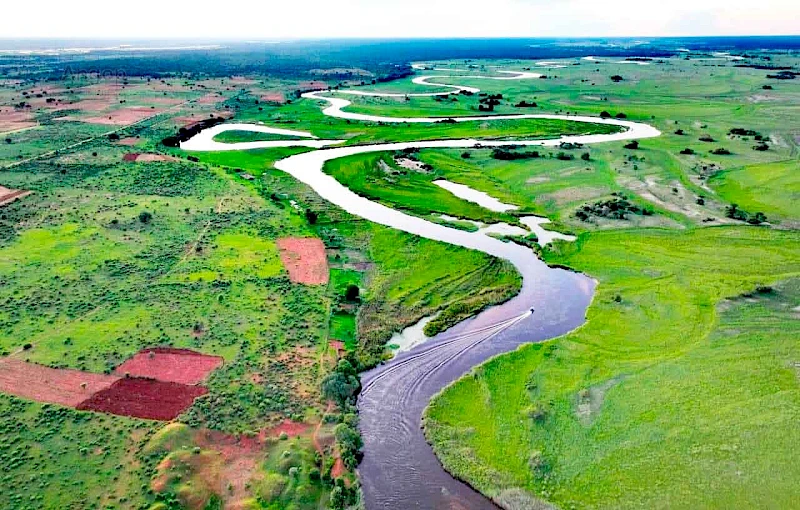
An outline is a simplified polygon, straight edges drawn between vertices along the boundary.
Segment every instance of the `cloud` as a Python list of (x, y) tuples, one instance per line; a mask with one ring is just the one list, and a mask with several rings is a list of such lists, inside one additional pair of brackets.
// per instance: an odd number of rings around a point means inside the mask
[(106, 0), (73, 0), (68, 10), (54, 0), (40, 0), (34, 12), (25, 2), (12, 2), (4, 7), (4, 17), (18, 22), (4, 26), (4, 37), (33, 37), (184, 38), (189, 37), (209, 39), (232, 38), (284, 39), (289, 38), (372, 37), (550, 37), (701, 35), (792, 34), (800, 33), (800, 2), (793, 0), (761, 0), (757, 6), (742, 0), (672, 0), (660, 2), (647, 2), (640, 0), (482, 0), (406, 0), (402, 3), (391, 0), (309, 0), (290, 2), (231, 0), (214, 4), (139, 0), (124, 10), (110, 9)]

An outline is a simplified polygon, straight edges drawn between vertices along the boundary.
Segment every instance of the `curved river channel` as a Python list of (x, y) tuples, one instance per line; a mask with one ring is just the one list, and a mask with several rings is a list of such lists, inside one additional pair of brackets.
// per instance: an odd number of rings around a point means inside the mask
[[(484, 147), (511, 145), (556, 146), (563, 142), (589, 144), (654, 137), (661, 133), (649, 125), (620, 120), (589, 117), (546, 115), (505, 115), (453, 118), (458, 122), (498, 119), (548, 118), (617, 125), (626, 129), (616, 134), (567, 136), (546, 140), (483, 141), (464, 139), (331, 147), (345, 142), (341, 140), (318, 140), (309, 133), (279, 129), (254, 124), (223, 124), (207, 129), (181, 145), (182, 149), (190, 151), (221, 151), (293, 146), (313, 147), (317, 150), (288, 157), (277, 162), (274, 166), (308, 185), (320, 196), (352, 214), (373, 222), (426, 238), (480, 251), (510, 261), (523, 277), (520, 294), (503, 304), (492, 307), (382, 365), (362, 375), (363, 390), (359, 398), (360, 426), (364, 441), (364, 458), (358, 470), (362, 482), (366, 506), (370, 510), (445, 509), (487, 509), (496, 507), (491, 501), (445, 472), (426, 441), (420, 427), (422, 413), (433, 395), (477, 365), (498, 354), (507, 352), (525, 343), (540, 341), (565, 334), (582, 324), (595, 287), (594, 281), (581, 274), (548, 267), (528, 248), (512, 243), (506, 243), (479, 232), (468, 232), (443, 226), (387, 207), (356, 194), (322, 171), (326, 162), (349, 155), (412, 148), (471, 148), (479, 143)], [(322, 111), (329, 116), (361, 121), (432, 123), (442, 118), (399, 118), (375, 116), (344, 111), (350, 101), (309, 92), (302, 97), (329, 103)], [(212, 140), (217, 134), (230, 130), (245, 130), (301, 137), (295, 140), (234, 143), (222, 143)], [(523, 79), (539, 77), (536, 73), (505, 72), (501, 77), (477, 77), (485, 79)], [(453, 89), (475, 91), (475, 88), (426, 82), (424, 78), (416, 78), (415, 83)], [(436, 75), (438, 79), (455, 78)]]

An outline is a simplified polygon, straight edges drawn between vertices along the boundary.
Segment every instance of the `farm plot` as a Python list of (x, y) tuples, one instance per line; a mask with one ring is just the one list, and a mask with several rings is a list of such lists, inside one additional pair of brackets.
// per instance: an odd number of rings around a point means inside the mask
[(195, 385), (200, 383), (213, 371), (223, 364), (223, 358), (216, 356), (209, 356), (186, 349), (162, 348), (153, 348), (141, 351), (126, 361), (115, 370), (117, 375), (153, 379), (164, 382), (170, 382), (189, 385)]
[(174, 419), (190, 406), (196, 398), (206, 394), (208, 390), (204, 387), (140, 378), (121, 378), (109, 387), (96, 393), (76, 407), (80, 410), (88, 410), (147, 419), (168, 421)]
[(277, 241), (282, 263), (289, 273), (289, 277), (292, 282), (311, 285), (326, 284), (329, 278), (327, 259), (324, 245), (320, 239), (314, 238), (284, 238)]
[(76, 407), (97, 392), (107, 389), (120, 379), (116, 376), (93, 373), (67, 369), (55, 369), (14, 359), (7, 358), (0, 360), (0, 392), (31, 400), (72, 407)]

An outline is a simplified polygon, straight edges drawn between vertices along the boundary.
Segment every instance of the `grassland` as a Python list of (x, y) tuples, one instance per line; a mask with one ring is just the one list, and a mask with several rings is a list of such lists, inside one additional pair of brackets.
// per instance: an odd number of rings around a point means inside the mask
[[(482, 121), (428, 125), (361, 123), (325, 117), (314, 100), (265, 101), (264, 94), (291, 96), (301, 83), (267, 77), (94, 80), (70, 77), (50, 83), (3, 83), (0, 92), (0, 121), (22, 120), (0, 136), (0, 185), (34, 193), (0, 208), (0, 353), (47, 365), (108, 373), (143, 346), (172, 345), (224, 356), (225, 364), (208, 379), (209, 393), (180, 418), (181, 428), (2, 398), (4, 507), (212, 508), (237, 504), (250, 508), (326, 508), (330, 494), (358, 488), (352, 469), (332, 480), (337, 424), (354, 427), (357, 418), (322, 401), (319, 384), (336, 366), (333, 340), (343, 341), (350, 360), (363, 369), (384, 358), (390, 333), (438, 311), (475, 310), (511, 297), (521, 283), (509, 265), (483, 255), (392, 231), (345, 214), (272, 166), (278, 159), (307, 149), (197, 154), (198, 162), (159, 141), (182, 127), (213, 115), (306, 131), (352, 144), (446, 138), (531, 138), (609, 130), (565, 121)], [(619, 144), (542, 151), (545, 158), (512, 162), (493, 159), (490, 150), (424, 150), (414, 156), (433, 168), (427, 173), (400, 170), (388, 153), (332, 161), (326, 170), (362, 195), (427, 218), (433, 213), (484, 221), (515, 221), (455, 198), (430, 182), (436, 177), (463, 183), (556, 221), (556, 227), (582, 235), (577, 244), (546, 253), (548, 260), (584, 270), (602, 281), (586, 327), (566, 338), (496, 359), (445, 393), (429, 411), (428, 432), (447, 467), (495, 497), (514, 486), (567, 507), (644, 506), (791, 506), (791, 482), (798, 474), (788, 458), (798, 438), (790, 420), (797, 407), (796, 360), (797, 240), (797, 104), (800, 94), (797, 83), (767, 81), (765, 71), (697, 60), (673, 59), (649, 66), (585, 63), (547, 71), (548, 79), (499, 82), (465, 78), (456, 81), (504, 96), (494, 113), (612, 113), (655, 124), (665, 135), (630, 151)], [(321, 237), (329, 254), (330, 284), (316, 287), (291, 284), (277, 256), (276, 239), (288, 236)], [(478, 115), (481, 96), (456, 95), (443, 98), (386, 99), (349, 96), (352, 111), (408, 116)], [(574, 215), (579, 207), (621, 195), (656, 212), (653, 216), (582, 221)], [(763, 212), (774, 227), (697, 228), (736, 221), (725, 218), (726, 206), (734, 202), (750, 213)], [(272, 437), (248, 450), (253, 438), (279, 429), (290, 418), (303, 429), (285, 440)], [(179, 162), (125, 162), (122, 157), (133, 152), (173, 155)], [(433, 91), (404, 81), (373, 86), (381, 91)], [(475, 72), (488, 75), (494, 63), (516, 70), (530, 61), (481, 62)], [(732, 127), (757, 131), (769, 149), (756, 152), (754, 135), (731, 135)], [(261, 140), (263, 135), (229, 132), (218, 138), (228, 142)], [(127, 108), (152, 109), (152, 118), (124, 121)], [(343, 299), (348, 284), (360, 286), (359, 300)], [(768, 284), (774, 291), (725, 301)], [(795, 64), (792, 56), (773, 54), (775, 65)], [(220, 476), (232, 489), (207, 483), (206, 475)], [(537, 101), (538, 108), (515, 108), (520, 100)]]
[[(222, 356), (226, 363), (205, 381), (210, 391), (178, 420), (196, 434), (213, 431), (212, 440), (200, 438), (163, 448), (151, 444), (169, 430), (154, 422), (90, 414), (3, 397), (8, 452), (1, 458), (6, 485), (20, 488), (4, 494), (2, 507), (32, 507), (197, 508), (242, 505), (251, 508), (328, 508), (331, 493), (353, 498), (358, 490), (352, 467), (332, 472), (337, 450), (334, 428), (342, 421), (352, 430), (356, 420), (343, 409), (330, 408), (320, 394), (320, 384), (337, 363), (330, 341), (340, 340), (356, 365), (370, 366), (386, 356), (385, 342), (391, 333), (428, 315), (466, 301), (476, 309), (512, 296), (520, 284), (511, 267), (488, 257), (361, 222), (335, 208), (272, 167), (272, 163), (298, 149), (200, 155), (200, 161), (187, 161), (185, 153), (162, 146), (159, 140), (195, 120), (236, 111), (258, 111), (255, 101), (245, 108), (242, 98), (256, 97), (263, 82), (248, 83), (248, 92), (219, 80), (170, 80), (154, 85), (133, 77), (126, 86), (110, 83), (62, 83), (54, 94), (75, 107), (65, 111), (42, 99), (26, 110), (40, 127), (2, 134), (0, 182), (7, 187), (32, 191), (31, 195), (2, 207), (0, 221), (0, 354), (47, 366), (108, 373), (143, 347), (174, 346)], [(328, 248), (332, 272), (329, 286), (306, 286), (291, 283), (278, 257), (276, 239), (288, 236), (321, 237)], [(157, 115), (136, 124), (105, 125), (106, 117), (127, 106), (156, 106)], [(178, 157), (178, 161), (158, 162), (124, 161), (125, 154), (156, 153)], [(304, 427), (289, 443), (274, 443), (287, 418)], [(260, 437), (256, 463), (249, 452), (230, 453), (253, 437)], [(0, 92), (0, 101), (16, 101), (28, 87), (15, 85)], [(208, 460), (218, 484), (196, 469), (198, 459)], [(344, 289), (353, 283), (362, 289), (358, 301), (344, 300)], [(173, 465), (185, 480), (163, 474), (164, 465)], [(440, 266), (431, 260), (455, 260), (458, 266)], [(314, 210), (319, 218), (311, 223), (304, 211)], [(340, 131), (364, 129), (341, 122)], [(225, 466), (240, 465), (234, 473)]]
[[(792, 481), (797, 476), (789, 445), (800, 439), (793, 424), (800, 400), (797, 368), (798, 251), (796, 185), (798, 123), (793, 118), (798, 85), (768, 82), (763, 71), (716, 62), (671, 60), (646, 66), (583, 63), (549, 71), (550, 78), (526, 89), (522, 83), (503, 88), (504, 100), (496, 109), (507, 114), (519, 100), (537, 101), (536, 111), (626, 114), (628, 118), (653, 124), (665, 133), (630, 150), (611, 144), (580, 149), (569, 162), (550, 157), (513, 162), (494, 160), (488, 150), (472, 150), (467, 160), (457, 151), (425, 150), (416, 155), (438, 176), (470, 186), (556, 220), (556, 227), (580, 234), (576, 244), (560, 243), (543, 254), (548, 262), (572, 267), (600, 280), (585, 327), (546, 344), (528, 346), (488, 362), (438, 395), (426, 412), (426, 434), (447, 469), (508, 508), (555, 505), (560, 508), (725, 508), (747, 506), (791, 508), (797, 493)], [(581, 219), (575, 214), (580, 207), (621, 195), (655, 210), (651, 217)], [(763, 212), (774, 227), (745, 227), (726, 216), (733, 203), (752, 213)], [(458, 101), (435, 103), (438, 112), (472, 111), (460, 96)], [(397, 191), (417, 177), (394, 176), (384, 187)], [(374, 111), (385, 101), (368, 99), (353, 106), (356, 111)], [(407, 110), (423, 109), (428, 97), (405, 102)], [(498, 84), (483, 81), (483, 89), (492, 94)], [(622, 83), (610, 82), (612, 73), (624, 76)], [(767, 150), (753, 150), (760, 141), (767, 141)], [(587, 162), (576, 157), (584, 150), (591, 155)], [(391, 192), (373, 192), (387, 201)], [(721, 146), (731, 154), (710, 153)], [(736, 134), (735, 127), (752, 133)]]
[(796, 467), (791, 445), (800, 440), (793, 422), (800, 399), (796, 362), (800, 354), (796, 340), (800, 237), (795, 234), (759, 228), (716, 227), (681, 233), (658, 230), (608, 231), (583, 234), (575, 245), (560, 244), (557, 251), (546, 253), (546, 261), (566, 265), (594, 276), (601, 282), (584, 328), (550, 343), (528, 346), (493, 360), (475, 370), (436, 398), (426, 413), (426, 433), (448, 469), (490, 496), (502, 499), (517, 487), (564, 508), (722, 508), (747, 505), (789, 508), (795, 494)]

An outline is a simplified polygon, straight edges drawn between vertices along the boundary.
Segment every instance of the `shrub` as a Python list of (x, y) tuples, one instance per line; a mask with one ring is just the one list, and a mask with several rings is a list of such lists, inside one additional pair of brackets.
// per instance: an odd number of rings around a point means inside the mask
[(677, 135), (681, 136), (685, 134), (683, 130), (682, 129), (678, 129), (673, 133), (676, 135)]
[(471, 157), (471, 153), (469, 152), (464, 152), (461, 154), (461, 158), (465, 159), (469, 159)]
[(639, 149), (639, 143), (637, 140), (633, 140), (625, 145), (624, 148), (626, 149), (635, 150)]
[(139, 221), (143, 224), (149, 224), (152, 219), (152, 215), (150, 212), (146, 211), (141, 211), (138, 217)]
[(314, 211), (310, 209), (306, 209), (304, 215), (305, 213), (305, 217), (309, 224), (313, 225), (317, 223), (318, 218), (318, 214)]
[(695, 154), (695, 151), (693, 149), (689, 148), (686, 148), (682, 150), (681, 149), (680, 154), (685, 155), (691, 155)]
[(731, 153), (728, 149), (719, 147), (721, 148), (717, 148), (710, 151), (711, 154), (720, 155), (730, 155)]
[(347, 286), (345, 293), (345, 299), (349, 301), (356, 301), (359, 297), (360, 290), (358, 286), (352, 284)]
[(711, 136), (706, 134), (699, 137), (699, 140), (705, 142), (714, 142), (714, 140)]
[(624, 79), (622, 76), (618, 75), (613, 75), (609, 78), (614, 82), (617, 83), (624, 80)]
[(586, 152), (588, 153), (584, 153), (581, 155), (581, 159), (584, 161), (590, 161), (590, 153)]

